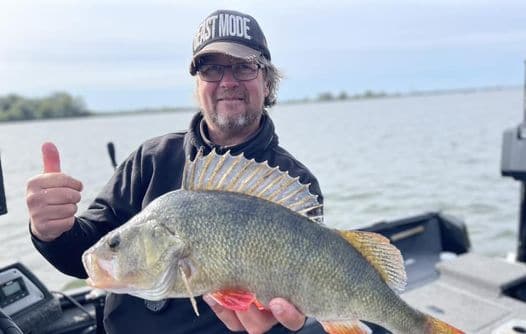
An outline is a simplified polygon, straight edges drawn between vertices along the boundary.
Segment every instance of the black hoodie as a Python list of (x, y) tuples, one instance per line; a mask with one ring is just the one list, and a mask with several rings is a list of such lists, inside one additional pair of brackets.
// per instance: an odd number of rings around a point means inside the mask
[[(32, 235), (32, 241), (40, 253), (53, 265), (63, 273), (81, 278), (87, 277), (81, 261), (82, 253), (108, 232), (123, 224), (148, 205), (151, 201), (167, 192), (181, 188), (182, 174), (186, 157), (193, 159), (200, 148), (207, 153), (214, 149), (220, 153), (230, 150), (233, 155), (243, 153), (249, 159), (253, 158), (257, 161), (268, 161), (270, 166), (277, 166), (294, 177), (299, 176), (300, 182), (310, 185), (311, 192), (317, 195), (321, 204), (323, 199), (317, 180), (304, 165), (299, 162), (289, 153), (278, 145), (278, 139), (272, 122), (268, 115), (264, 113), (259, 130), (247, 142), (231, 147), (222, 147), (215, 145), (208, 140), (206, 126), (201, 113), (197, 113), (193, 118), (188, 131), (169, 134), (151, 139), (145, 142), (120, 165), (110, 180), (86, 211), (77, 217), (73, 228), (52, 242), (42, 242)], [(190, 302), (186, 299), (172, 299), (168, 301), (168, 306), (160, 312), (154, 312), (147, 308), (144, 300), (128, 295), (119, 295), (109, 293), (107, 298), (104, 323), (107, 331), (111, 333), (223, 333), (229, 332), (202, 300), (198, 297), (198, 306), (201, 313), (200, 318), (194, 315)], [(285, 332), (277, 326), (272, 332), (278, 333)]]

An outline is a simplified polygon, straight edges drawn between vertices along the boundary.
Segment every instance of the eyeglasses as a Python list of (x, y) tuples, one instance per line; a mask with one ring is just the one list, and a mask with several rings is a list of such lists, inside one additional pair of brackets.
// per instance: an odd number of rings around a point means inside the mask
[(201, 79), (208, 82), (217, 82), (221, 81), (224, 75), (225, 68), (230, 68), (232, 72), (234, 78), (239, 81), (248, 81), (257, 78), (261, 65), (254, 63), (240, 63), (236, 64), (229, 65), (211, 64), (203, 64), (198, 67), (197, 71)]

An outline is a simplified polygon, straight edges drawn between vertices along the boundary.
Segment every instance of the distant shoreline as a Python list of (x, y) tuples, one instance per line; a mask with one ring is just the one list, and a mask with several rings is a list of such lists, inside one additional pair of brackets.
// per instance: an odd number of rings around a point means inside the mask
[[(313, 98), (308, 97), (301, 99), (278, 100), (277, 105), (306, 104), (310, 103), (346, 101), (357, 101), (373, 99), (394, 98), (400, 98), (424, 96), (430, 96), (454, 94), (468, 94), (482, 92), (510, 90), (523, 88), (521, 85), (511, 85), (505, 86), (500, 86), (474, 87), (468, 88), (446, 89), (415, 91), (400, 93), (389, 93), (378, 91), (367, 90), (363, 93), (351, 95), (344, 93), (335, 94), (328, 92), (324, 93), (320, 93), (317, 97)], [(93, 116), (119, 115), (140, 114), (156, 112), (156, 113), (173, 112), (180, 112), (197, 111), (196, 107), (165, 107), (161, 108), (144, 108), (132, 110), (112, 111), (93, 111)]]
[(337, 94), (333, 94), (329, 92), (319, 94), (317, 98), (292, 99), (292, 100), (279, 101), (278, 104), (296, 104), (321, 102), (340, 101), (356, 101), (372, 99), (393, 98), (398, 98), (441, 95), (458, 94), (468, 94), (481, 92), (498, 91), (517, 89), (523, 88), (521, 85), (508, 85), (506, 86), (498, 86), (476, 87), (467, 88), (447, 89), (427, 90), (406, 92), (402, 93), (388, 93), (381, 91), (366, 90), (364, 93), (352, 95), (348, 95), (344, 92)]
[[(319, 93), (317, 97), (306, 97), (302, 99), (293, 99), (278, 101), (278, 105), (288, 105), (327, 102), (359, 101), (376, 99), (393, 98), (400, 98), (457, 94), (468, 94), (481, 92), (500, 91), (523, 88), (521, 85), (503, 85), (501, 86), (473, 87), (469, 88), (445, 89), (415, 91), (400, 93), (388, 93), (381, 91), (366, 90), (362, 93), (350, 95), (343, 91), (337, 94), (330, 92)], [(56, 116), (27, 119), (5, 120), (0, 120), (0, 124), (55, 119), (61, 119), (101, 117), (129, 115), (137, 115), (157, 113), (190, 112), (198, 111), (196, 107), (160, 107), (158, 108), (146, 108), (122, 110), (99, 111), (95, 110), (86, 110), (82, 115), (72, 115), (69, 117), (64, 117)]]

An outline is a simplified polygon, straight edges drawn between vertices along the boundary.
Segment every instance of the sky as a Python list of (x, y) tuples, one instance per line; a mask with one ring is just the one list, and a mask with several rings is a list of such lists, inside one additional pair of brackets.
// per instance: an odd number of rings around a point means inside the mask
[(255, 17), (266, 35), (273, 62), (284, 74), (277, 100), (314, 98), (323, 92), (357, 94), (368, 90), (392, 93), (477, 87), (518, 86), (524, 83), (526, 52), (526, 0), (443, 0), (379, 0), (347, 1), (341, 0), (267, 1), (85, 0), (0, 0), (0, 96), (14, 93), (30, 98), (43, 97), (58, 91), (64, 91), (83, 99), (89, 109), (96, 111), (113, 111), (143, 108), (196, 106), (195, 80), (188, 72), (191, 55), (191, 43), (199, 24), (209, 13), (220, 8), (242, 11)]

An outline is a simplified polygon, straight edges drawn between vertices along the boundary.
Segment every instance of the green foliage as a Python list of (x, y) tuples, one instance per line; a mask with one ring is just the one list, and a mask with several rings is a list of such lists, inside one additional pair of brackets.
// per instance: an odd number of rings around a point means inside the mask
[(341, 100), (345, 100), (349, 98), (349, 97), (345, 91), (343, 91), (338, 95), (338, 99)]
[(331, 92), (323, 92), (318, 95), (318, 100), (321, 101), (330, 101), (334, 100), (334, 97)]
[[(330, 92), (324, 92), (320, 93), (314, 101), (319, 101), (324, 102), (341, 100), (339, 101), (348, 100), (367, 99), (387, 97), (388, 94), (381, 92), (375, 92), (370, 90), (366, 90), (366, 91), (360, 94), (350, 95), (347, 92), (343, 91), (336, 95)], [(292, 102), (308, 102), (308, 99), (305, 99), (301, 101), (296, 100)]]
[(11, 121), (17, 121), (39, 119), (74, 117), (86, 116), (90, 114), (81, 98), (73, 97), (67, 93), (63, 92), (57, 92), (48, 97), (31, 99), (20, 96), (15, 94), (11, 94), (6, 96), (0, 96), (0, 122)]

